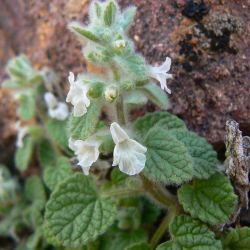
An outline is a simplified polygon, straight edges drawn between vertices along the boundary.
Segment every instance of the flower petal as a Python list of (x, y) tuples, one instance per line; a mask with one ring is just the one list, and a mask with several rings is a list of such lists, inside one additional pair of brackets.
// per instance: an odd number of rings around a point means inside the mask
[(129, 139), (129, 138), (126, 132), (122, 129), (118, 123), (114, 122), (113, 122), (110, 127), (111, 134), (114, 142), (115, 142), (115, 144), (119, 143), (127, 139)]

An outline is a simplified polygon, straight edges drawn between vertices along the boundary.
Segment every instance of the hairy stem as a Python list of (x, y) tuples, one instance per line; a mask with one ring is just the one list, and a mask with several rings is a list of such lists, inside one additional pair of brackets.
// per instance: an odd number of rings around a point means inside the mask
[(119, 96), (116, 102), (116, 110), (118, 123), (121, 125), (125, 125), (126, 123), (125, 115), (124, 110), (123, 101), (123, 97), (121, 96)]
[(140, 174), (141, 180), (142, 180), (145, 191), (147, 191), (153, 200), (161, 205), (168, 210), (167, 214), (163, 220), (158, 228), (153, 235), (151, 240), (150, 243), (153, 249), (158, 243), (161, 238), (168, 228), (170, 223), (175, 216), (181, 212), (181, 208), (175, 195), (173, 195), (166, 189), (164, 187), (157, 184), (153, 182), (148, 179), (142, 174)]
[(167, 214), (163, 219), (161, 223), (153, 235), (150, 241), (150, 245), (152, 246), (153, 250), (163, 236), (167, 229), (168, 229), (169, 225), (176, 214), (175, 211), (169, 210)]

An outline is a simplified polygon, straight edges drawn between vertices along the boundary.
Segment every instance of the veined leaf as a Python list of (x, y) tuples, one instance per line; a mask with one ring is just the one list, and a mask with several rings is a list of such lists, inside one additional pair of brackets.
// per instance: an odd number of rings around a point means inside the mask
[(189, 154), (185, 146), (180, 142), (168, 131), (162, 129), (158, 127), (153, 127), (147, 134), (142, 144), (147, 147), (146, 157), (147, 155), (146, 164), (144, 170), (144, 174), (150, 179), (154, 181), (162, 182), (166, 184), (180, 184), (191, 179), (193, 176), (194, 172), (192, 163), (192, 159)]
[(183, 207), (185, 211), (190, 213), (194, 218), (198, 218), (203, 221), (212, 225), (221, 224), (227, 222), (230, 216), (233, 212), (237, 201), (237, 197), (234, 193), (233, 188), (228, 178), (220, 174), (216, 174), (205, 180), (196, 180), (191, 184), (186, 184), (181, 187), (178, 191), (178, 196), (179, 200)]
[(114, 23), (116, 14), (116, 10), (117, 8), (113, 1), (110, 1), (107, 5), (104, 11), (104, 22), (107, 26), (111, 26)]
[(100, 234), (104, 233), (113, 222), (116, 216), (116, 205), (111, 199), (102, 197), (99, 193), (92, 179), (81, 174), (76, 174), (67, 179), (56, 187), (55, 191), (52, 194), (46, 207), (45, 218), (47, 225), (47, 227), (50, 232), (63, 246), (76, 247), (84, 245), (89, 241), (95, 240)]
[(101, 109), (100, 105), (96, 103), (91, 103), (91, 104), (88, 108), (88, 109), (87, 113), (80, 117), (75, 117), (72, 115), (70, 120), (69, 122), (70, 136), (74, 139), (86, 140), (91, 134), (95, 132), (99, 119), (99, 117)]
[(215, 250), (222, 250), (222, 246), (220, 241), (216, 240), (214, 236), (214, 233), (209, 230), (207, 226), (202, 224), (199, 222), (188, 216), (182, 215), (184, 216), (179, 216), (174, 219), (170, 226), (170, 232), (172, 240), (166, 242), (157, 247), (157, 250)]
[(31, 120), (35, 113), (35, 97), (33, 95), (29, 94), (22, 94), (19, 99), (19, 105), (20, 105), (18, 109), (18, 113), (22, 119), (27, 120)]

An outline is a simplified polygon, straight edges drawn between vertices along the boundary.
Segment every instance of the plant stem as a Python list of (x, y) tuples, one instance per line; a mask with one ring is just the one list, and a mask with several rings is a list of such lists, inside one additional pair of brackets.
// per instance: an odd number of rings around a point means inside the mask
[(116, 102), (116, 110), (118, 123), (121, 125), (125, 125), (126, 123), (125, 115), (124, 112), (123, 101), (123, 97), (121, 96), (119, 96)]
[(124, 188), (122, 189), (118, 189), (105, 192), (104, 191), (102, 195), (105, 197), (124, 197), (134, 195), (142, 195), (144, 193), (144, 189), (138, 189), (128, 188)]
[(163, 219), (160, 225), (155, 232), (152, 237), (150, 241), (150, 244), (152, 247), (154, 249), (166, 231), (168, 229), (169, 225), (174, 217), (175, 217), (175, 211), (169, 210), (167, 214)]
[(178, 212), (180, 211), (180, 207), (177, 199), (176, 196), (172, 195), (169, 191), (162, 186), (159, 185), (153, 182), (148, 179), (142, 174), (140, 174), (144, 187), (144, 188), (151, 196), (157, 203), (159, 203), (167, 209), (173, 209), (177, 211)]
[(167, 215), (166, 215), (158, 228), (151, 238), (150, 243), (153, 249), (157, 245), (159, 241), (162, 237), (165, 232), (168, 228), (170, 223), (175, 216), (181, 212), (181, 208), (176, 197), (177, 196), (172, 195), (169, 191), (162, 186), (159, 185), (153, 182), (148, 179), (142, 174), (140, 174), (140, 176), (142, 180), (145, 191), (149, 193), (153, 200), (154, 200), (168, 210), (168, 211)]

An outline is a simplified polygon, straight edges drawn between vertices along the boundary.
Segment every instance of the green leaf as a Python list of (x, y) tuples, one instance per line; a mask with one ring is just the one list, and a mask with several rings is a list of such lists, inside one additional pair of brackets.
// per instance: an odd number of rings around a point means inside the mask
[(31, 138), (29, 137), (25, 137), (23, 140), (23, 146), (18, 148), (17, 149), (15, 155), (15, 164), (17, 168), (21, 171), (25, 171), (27, 169), (31, 159), (33, 150), (33, 142)]
[(49, 201), (46, 206), (45, 219), (47, 221), (48, 229), (54, 237), (60, 241), (63, 246), (77, 247), (85, 244), (89, 241), (95, 240), (100, 234), (104, 233), (113, 222), (116, 216), (116, 205), (110, 198), (103, 198), (96, 188), (93, 179), (92, 179), (81, 174), (75, 174), (74, 176), (70, 177), (58, 185), (52, 194)]
[(222, 250), (222, 246), (220, 241), (215, 239), (214, 233), (209, 230), (207, 226), (202, 224), (199, 222), (188, 216), (183, 215), (176, 217), (170, 225), (170, 232), (172, 240), (164, 243), (157, 247), (157, 250), (215, 250)]
[(3, 88), (16, 89), (20, 88), (22, 86), (21, 82), (16, 80), (15, 80), (10, 79), (6, 80), (2, 82), (2, 86)]
[(100, 4), (98, 2), (94, 2), (94, 6), (96, 15), (97, 17), (101, 17), (102, 10)]
[(178, 130), (173, 132), (177, 139), (181, 141), (187, 148), (189, 152), (193, 159), (194, 169), (195, 173), (194, 174), (195, 177), (201, 179), (207, 179), (217, 171), (217, 163), (218, 165), (217, 155), (210, 144), (203, 138), (192, 132), (188, 131), (182, 131)]
[(192, 159), (189, 154), (185, 146), (173, 136), (172, 136), (170, 132), (157, 127), (150, 130), (145, 138), (143, 142), (147, 149), (146, 156), (146, 164), (144, 170), (144, 174), (150, 179), (154, 181), (161, 182), (168, 184), (180, 184), (191, 179), (194, 172), (192, 164)]
[(29, 94), (22, 94), (19, 99), (19, 104), (18, 113), (20, 117), (24, 120), (28, 120), (32, 119), (35, 113), (35, 97), (33, 95)]
[(63, 149), (67, 149), (68, 147), (68, 125), (67, 120), (63, 121), (56, 120), (54, 119), (50, 119), (47, 125), (48, 132), (50, 137), (57, 143), (59, 147)]
[(104, 22), (107, 26), (111, 26), (114, 22), (115, 20), (116, 10), (116, 6), (113, 1), (110, 1), (107, 5), (104, 11)]
[(146, 243), (139, 243), (135, 244), (129, 247), (126, 247), (125, 250), (151, 250), (151, 247)]
[(139, 136), (144, 137), (145, 137), (147, 133), (152, 127), (157, 126), (158, 126), (163, 129), (170, 130), (187, 130), (187, 129), (184, 122), (180, 119), (174, 115), (171, 114), (167, 112), (152, 112), (154, 113), (149, 113), (142, 117), (137, 119), (134, 124), (134, 128)]
[(25, 183), (25, 196), (28, 201), (29, 201), (36, 207), (40, 210), (41, 210), (44, 208), (46, 201), (46, 195), (44, 187), (42, 182), (39, 176), (37, 176), (33, 175), (33, 176), (28, 177)]
[(124, 73), (130, 75), (136, 79), (140, 80), (143, 79), (143, 80), (145, 79), (146, 71), (146, 66), (143, 57), (137, 54), (127, 54), (129, 55), (120, 56), (116, 56), (114, 59)]
[(250, 228), (248, 227), (241, 227), (243, 228), (239, 228), (231, 230), (226, 236), (223, 240), (223, 242), (224, 250), (249, 250), (250, 244)]
[(230, 216), (233, 212), (237, 201), (237, 197), (234, 193), (233, 188), (228, 178), (220, 174), (216, 174), (205, 180), (196, 180), (191, 184), (187, 184), (182, 186), (178, 191), (178, 198), (183, 207), (185, 211), (190, 213), (194, 218), (198, 218), (203, 221), (212, 225), (221, 224), (227, 222)]
[(85, 28), (79, 24), (75, 22), (72, 22), (69, 27), (70, 27), (71, 30), (75, 32), (75, 33), (88, 39), (95, 42), (99, 42), (100, 41), (98, 37), (93, 33)]
[(131, 6), (127, 8), (123, 11), (122, 16), (123, 17), (121, 21), (121, 25), (125, 30), (129, 28), (130, 25), (133, 21), (136, 11), (136, 7), (132, 6)]
[(161, 109), (166, 110), (170, 108), (170, 105), (167, 94), (161, 88), (155, 84), (150, 83), (143, 86), (143, 89), (148, 98), (148, 99), (161, 108)]
[(109, 250), (113, 249), (118, 250), (124, 250), (128, 247), (132, 246), (137, 243), (142, 243), (147, 241), (147, 236), (145, 232), (141, 229), (133, 231), (123, 231), (116, 228), (112, 228), (108, 233), (104, 235), (101, 240), (100, 249), (98, 250)]
[(133, 91), (128, 93), (124, 98), (124, 102), (128, 105), (132, 105), (136, 106), (140, 105), (144, 105), (146, 104), (148, 100), (147, 96), (145, 96), (142, 92), (137, 90), (133, 90)]
[(89, 107), (87, 113), (82, 116), (83, 117), (75, 117), (72, 115), (70, 120), (69, 123), (70, 135), (73, 139), (77, 139), (84, 140), (86, 139), (95, 132), (97, 125), (99, 121), (99, 117), (101, 109), (100, 105), (92, 102), (92, 103)]
[(52, 190), (60, 183), (66, 179), (68, 177), (72, 175), (71, 166), (69, 161), (70, 160), (65, 157), (59, 157), (57, 160), (57, 161), (56, 165), (52, 165), (49, 167), (45, 169), (44, 176), (44, 181), (47, 186)]
[(55, 164), (56, 158), (55, 153), (52, 146), (48, 140), (47, 139), (43, 139), (40, 143), (38, 149), (38, 157), (40, 165), (43, 169), (44, 169), (50, 166)]

